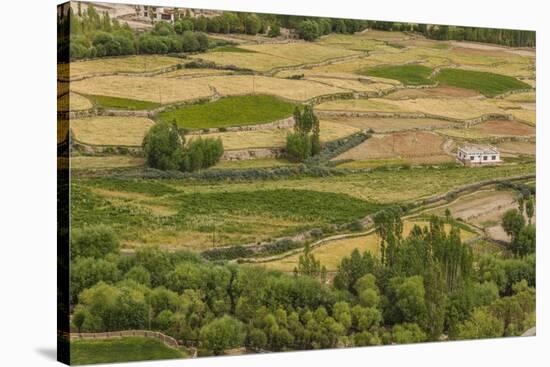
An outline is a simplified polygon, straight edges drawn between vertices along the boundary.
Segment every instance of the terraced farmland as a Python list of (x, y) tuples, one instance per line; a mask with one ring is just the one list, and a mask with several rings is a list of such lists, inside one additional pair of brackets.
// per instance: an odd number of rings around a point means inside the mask
[(71, 120), (71, 129), (76, 139), (80, 142), (93, 145), (108, 145), (137, 146), (141, 145), (144, 136), (154, 122), (148, 118), (142, 117), (123, 117), (97, 116), (92, 118), (74, 119)]
[(149, 73), (180, 64), (184, 61), (180, 58), (158, 55), (141, 55), (137, 56), (133, 56), (110, 58), (92, 60), (75, 62), (71, 63), (69, 69), (65, 63), (60, 66), (62, 74), (69, 74), (71, 78), (75, 78), (85, 76), (90, 76), (98, 74), (121, 73)]

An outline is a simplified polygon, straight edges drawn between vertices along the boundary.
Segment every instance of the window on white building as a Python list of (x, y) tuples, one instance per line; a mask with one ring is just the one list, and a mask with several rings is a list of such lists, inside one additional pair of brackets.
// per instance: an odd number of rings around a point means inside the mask
[(474, 156), (470, 156), (470, 160), (473, 161), (474, 160)]
[(483, 156), (483, 160), (486, 161), (488, 157), (487, 156)]
[(496, 156), (493, 155), (492, 158), (492, 160), (496, 160)]

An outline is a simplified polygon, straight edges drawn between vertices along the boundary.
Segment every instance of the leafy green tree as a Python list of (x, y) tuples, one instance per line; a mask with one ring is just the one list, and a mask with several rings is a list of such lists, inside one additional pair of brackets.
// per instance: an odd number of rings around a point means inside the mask
[(521, 229), (517, 236), (517, 237), (511, 245), (512, 250), (516, 255), (520, 256), (524, 256), (535, 252), (536, 248), (536, 230), (534, 226), (529, 224)]
[(120, 245), (117, 237), (112, 229), (103, 225), (97, 225), (95, 226), (88, 226), (80, 228), (76, 228), (71, 231), (71, 242), (70, 244), (71, 258), (82, 257), (102, 258), (111, 253), (119, 253)]
[(262, 23), (260, 19), (257, 15), (253, 14), (250, 14), (246, 16), (244, 21), (245, 33), (251, 35), (255, 35), (259, 32), (262, 27)]
[(525, 225), (525, 220), (523, 216), (519, 211), (514, 209), (509, 209), (504, 215), (502, 219), (502, 226), (506, 233), (512, 238), (512, 243), (516, 239), (519, 234), (521, 230)]
[(473, 313), (470, 319), (466, 320), (458, 326), (458, 332), (455, 339), (469, 339), (490, 338), (501, 337), (504, 332), (504, 323), (488, 312), (483, 310), (482, 308), (477, 308)]
[(281, 32), (280, 27), (277, 23), (273, 23), (275, 24), (271, 24), (268, 32), (268, 36), (272, 38), (274, 38), (280, 36)]
[(180, 135), (175, 123), (159, 122), (152, 127), (145, 136), (142, 144), (148, 166), (163, 170), (174, 170), (178, 169), (182, 154), (184, 144), (184, 140)]
[(535, 211), (535, 208), (533, 196), (530, 196), (525, 205), (526, 214), (528, 218), (528, 222), (530, 226), (534, 215)]
[(214, 320), (200, 329), (200, 337), (201, 345), (205, 348), (212, 351), (216, 355), (220, 355), (227, 349), (238, 347), (244, 343), (246, 332), (244, 325), (239, 321), (229, 316), (224, 316)]
[(325, 266), (320, 263), (311, 252), (310, 244), (306, 244), (305, 246), (303, 255), (300, 255), (297, 268), (296, 266), (293, 272), (297, 275), (302, 275), (314, 277), (320, 277), (322, 280), (326, 278), (326, 270)]
[(112, 284), (120, 279), (120, 273), (115, 264), (103, 259), (97, 259), (80, 257), (72, 261), (71, 265), (70, 280), (70, 285), (71, 295), (73, 302), (76, 302), (80, 293), (84, 290), (93, 286), (101, 281)]
[(405, 344), (423, 342), (427, 340), (427, 336), (425, 332), (420, 328), (420, 326), (414, 323), (405, 323), (396, 325), (392, 329), (392, 339), (394, 343), (401, 344)]
[(318, 24), (315, 21), (311, 20), (303, 20), (299, 25), (297, 30), (300, 37), (301, 38), (307, 41), (313, 41), (319, 37), (320, 36), (320, 32)]
[(288, 133), (286, 141), (286, 150), (290, 160), (297, 162), (303, 161), (311, 155), (311, 137), (308, 135), (300, 133)]
[(142, 266), (134, 266), (125, 275), (126, 279), (130, 279), (133, 280), (138, 283), (142, 284), (146, 286), (151, 286), (151, 276), (149, 272)]

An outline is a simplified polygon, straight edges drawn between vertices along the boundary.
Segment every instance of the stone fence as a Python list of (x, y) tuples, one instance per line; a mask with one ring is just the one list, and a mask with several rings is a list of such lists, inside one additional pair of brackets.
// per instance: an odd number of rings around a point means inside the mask
[(153, 338), (159, 340), (169, 347), (175, 348), (179, 348), (180, 346), (176, 339), (167, 335), (155, 331), (139, 330), (127, 330), (123, 331), (100, 332), (96, 333), (76, 333), (70, 332), (70, 340), (77, 340), (110, 339), (114, 338), (131, 337), (142, 337)]
[(283, 157), (284, 153), (284, 149), (275, 147), (255, 148), (235, 150), (225, 150), (220, 160), (227, 161), (235, 161), (256, 159), (269, 158), (279, 158)]

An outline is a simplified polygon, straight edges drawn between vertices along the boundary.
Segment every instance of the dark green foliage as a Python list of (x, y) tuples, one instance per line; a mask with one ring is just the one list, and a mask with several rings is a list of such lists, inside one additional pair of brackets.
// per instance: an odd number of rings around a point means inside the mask
[(312, 140), (310, 135), (299, 133), (288, 133), (286, 143), (286, 150), (289, 160), (296, 162), (300, 162), (303, 161), (312, 155)]
[(162, 170), (170, 170), (193, 171), (209, 167), (217, 163), (223, 154), (223, 144), (220, 138), (216, 139), (204, 138), (200, 137), (193, 139), (186, 145), (183, 137), (181, 137), (175, 123), (159, 122), (150, 129), (144, 139), (143, 144), (143, 148), (147, 161), (148, 166)]
[(280, 31), (280, 27), (279, 25), (275, 23), (276, 24), (272, 24), (269, 29), (268, 36), (273, 38), (276, 37), (280, 36), (281, 32)]
[(89, 226), (81, 228), (76, 228), (71, 231), (71, 258), (84, 257), (102, 258), (110, 253), (118, 253), (120, 245), (118, 240), (114, 232), (111, 228), (101, 225), (96, 226)]
[(319, 120), (313, 111), (313, 107), (310, 105), (306, 105), (302, 112), (297, 105), (295, 108), (293, 116), (295, 121), (294, 132), (287, 135), (286, 150), (289, 159), (296, 162), (304, 161), (310, 157), (319, 154), (322, 148), (320, 141), (320, 129)]
[(313, 41), (318, 38), (321, 34), (320, 31), (319, 26), (316, 21), (310, 20), (303, 20), (299, 25), (298, 29), (297, 29), (299, 37), (307, 41)]
[(222, 354), (222, 352), (228, 349), (240, 346), (243, 344), (246, 334), (244, 325), (239, 321), (229, 316), (224, 316), (214, 320), (203, 327), (200, 331), (200, 338), (203, 347), (213, 352), (217, 355)]
[(116, 20), (111, 20), (107, 12), (102, 15), (98, 14), (92, 5), (80, 16), (70, 15), (70, 47), (69, 51), (71, 60), (86, 58), (140, 54), (159, 54), (204, 51), (208, 49), (209, 45), (207, 36), (200, 32), (193, 32), (194, 25), (188, 20), (180, 20), (173, 25), (166, 22), (157, 22), (150, 31), (139, 33), (134, 32), (126, 23), (122, 25)]
[(299, 256), (298, 266), (294, 270), (295, 275), (303, 275), (313, 277), (318, 277), (322, 280), (326, 279), (326, 268), (321, 265), (320, 261), (315, 258), (315, 256), (311, 252), (310, 244), (306, 244), (303, 254)]
[(443, 69), (438, 73), (436, 78), (441, 84), (474, 90), (488, 97), (492, 97), (511, 91), (515, 90), (532, 89), (529, 85), (513, 77), (487, 72), (483, 72), (470, 70), (454, 69)]

